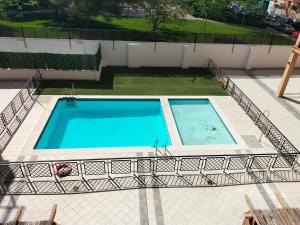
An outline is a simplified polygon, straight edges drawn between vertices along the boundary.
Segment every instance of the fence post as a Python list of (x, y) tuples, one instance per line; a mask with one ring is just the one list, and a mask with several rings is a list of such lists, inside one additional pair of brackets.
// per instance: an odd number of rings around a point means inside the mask
[(270, 45), (269, 48), (268, 53), (269, 55), (273, 44), (274, 35), (272, 34), (270, 41)]
[(1, 119), (5, 127), (7, 126), (7, 121), (3, 113), (0, 114), (0, 119)]
[(45, 53), (44, 51), (43, 56), (45, 65), (45, 69), (48, 69), (48, 59), (46, 51)]
[(47, 29), (49, 28), (45, 27), (44, 29), (45, 31), (45, 36), (48, 40), (48, 34)]
[(197, 39), (198, 34), (196, 33), (195, 32), (194, 43), (194, 53), (196, 49)]
[(270, 171), (271, 169), (271, 167), (272, 169), (278, 157), (278, 155), (274, 155), (273, 157), (272, 155), (272, 158), (269, 163), (267, 167), (267, 171)]
[(234, 51), (234, 49), (236, 41), (236, 35), (235, 33), (234, 37), (232, 49), (232, 54)]
[(228, 91), (227, 89), (228, 89), (229, 82), (229, 78), (228, 77), (225, 85), (225, 89)]
[(282, 135), (281, 140), (278, 147), (279, 152), (281, 152), (285, 142), (286, 141), (283, 137)]
[(23, 39), (23, 40), (25, 47), (26, 48), (27, 48), (27, 44), (25, 38), (24, 30), (22, 26), (21, 29), (21, 31)]
[(68, 35), (69, 43), (69, 48), (72, 49), (71, 38), (70, 31), (68, 31)]
[(154, 35), (154, 41), (155, 39), (154, 47), (154, 51), (156, 51), (157, 47), (157, 34), (155, 30)]
[(249, 104), (246, 110), (246, 114), (248, 114), (252, 105), (252, 103), (250, 101)]
[(243, 95), (242, 91), (239, 97), (238, 103), (240, 106), (242, 99)]
[(14, 103), (12, 100), (11, 105), (11, 107), (14, 114), (16, 115), (17, 111)]

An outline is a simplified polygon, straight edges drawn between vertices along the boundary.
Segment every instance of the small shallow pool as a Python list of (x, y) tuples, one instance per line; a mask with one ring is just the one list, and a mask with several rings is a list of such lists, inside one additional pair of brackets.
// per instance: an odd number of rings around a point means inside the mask
[(156, 139), (160, 145), (170, 145), (171, 143), (161, 105), (160, 100), (156, 99), (143, 100), (113, 99), (78, 99), (72, 104), (68, 104), (66, 99), (59, 99), (40, 137), (36, 144), (35, 149), (55, 149), (78, 148), (92, 148), (115, 147), (150, 146), (154, 146)]
[(198, 145), (221, 144), (236, 144), (236, 142), (231, 134), (213, 107), (208, 99), (197, 99), (193, 100), (179, 99), (170, 99), (169, 102), (178, 131), (183, 145)]

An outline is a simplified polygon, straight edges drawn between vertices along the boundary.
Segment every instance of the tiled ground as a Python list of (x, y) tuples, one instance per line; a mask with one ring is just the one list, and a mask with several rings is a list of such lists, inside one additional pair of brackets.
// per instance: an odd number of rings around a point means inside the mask
[(0, 79), (0, 113), (5, 108), (18, 92), (23, 86), (25, 83), (25, 81), (1, 81)]
[[(279, 193), (291, 207), (300, 207), (300, 183), (281, 183), (277, 184), (244, 185), (230, 187), (157, 189), (137, 190), (87, 194), (82, 194), (58, 196), (6, 196), (2, 198), (0, 209), (0, 221), (7, 220), (13, 216), (16, 206), (25, 206), (26, 210), (24, 219), (36, 219), (47, 218), (53, 203), (58, 203), (57, 223), (69, 225), (81, 224), (87, 225), (106, 224), (133, 224), (186, 225), (191, 224), (212, 225), (241, 225), (244, 212), (247, 211), (244, 197), (246, 193), (253, 202), (256, 208), (269, 209), (281, 206), (275, 196)], [(300, 122), (298, 116), (300, 112), (298, 101), (300, 96), (299, 89), (300, 79), (297, 75), (289, 85), (286, 95), (293, 100), (279, 99), (275, 98), (275, 91), (279, 82), (279, 76), (266, 77), (257, 75), (278, 75), (281, 71), (250, 71), (257, 76), (247, 77), (250, 72), (226, 70), (230, 74), (235, 75), (233, 79), (242, 90), (262, 109), (268, 109), (271, 113), (270, 118), (296, 146), (300, 149)], [(230, 97), (218, 97), (214, 99), (221, 108), (227, 119), (235, 128), (240, 135), (253, 135), (258, 138), (260, 133), (245, 114)], [(33, 129), (41, 115), (43, 108), (37, 104), (20, 129), (19, 137), (12, 142), (14, 146), (26, 144), (26, 138), (30, 136), (32, 131), (26, 129)], [(47, 102), (47, 99), (41, 99), (41, 103)], [(14, 151), (15, 157), (19, 155), (18, 151)], [(11, 153), (4, 153), (8, 158)]]
[[(11, 161), (27, 160), (66, 159), (89, 158), (118, 157), (136, 156), (137, 153), (146, 154), (155, 152), (153, 148), (142, 148), (116, 149), (102, 149), (74, 150), (56, 151), (52, 150), (46, 151), (40, 151), (32, 150), (57, 100), (58, 96), (41, 96), (21, 126), (16, 134), (2, 154), (3, 159)], [(229, 126), (232, 127), (232, 133), (237, 134), (238, 141), (238, 145), (226, 146), (217, 145), (213, 146), (209, 145), (205, 146), (189, 146), (177, 145), (172, 141), (173, 145), (169, 149), (173, 155), (198, 154), (219, 154), (242, 153), (266, 153), (275, 151), (269, 142), (264, 137), (260, 143), (258, 140), (261, 134), (260, 130), (257, 128), (251, 120), (238, 105), (232, 97), (228, 96), (215, 96), (210, 99), (214, 102), (220, 112), (223, 119), (227, 121)], [(172, 116), (170, 110), (167, 111), (166, 118), (171, 138), (173, 138), (177, 133), (175, 125), (170, 124), (168, 121)], [(167, 102), (166, 98), (162, 98), (164, 102)], [(174, 124), (176, 123), (171, 119)]]
[(280, 81), (283, 70), (255, 70), (251, 71), (233, 70), (226, 70), (226, 72), (243, 92), (250, 97), (251, 100), (262, 110), (270, 110), (270, 119), (291, 142), (300, 150), (300, 88), (300, 70), (296, 70), (288, 85), (285, 95), (285, 98), (278, 98), (276, 94)]
[(280, 204), (275, 196), (280, 193), (291, 207), (300, 207), (300, 200), (299, 183), (283, 184), (246, 185), (231, 187), (207, 188), (155, 189), (123, 191), (92, 194), (85, 194), (61, 196), (7, 196), (2, 199), (0, 211), (1, 212), (0, 221), (7, 220), (13, 216), (15, 211), (15, 206), (25, 206), (24, 220), (31, 220), (47, 218), (53, 204), (57, 203), (58, 205), (56, 220), (59, 224), (70, 225), (89, 225), (128, 224), (133, 225), (137, 224), (146, 225), (193, 225), (197, 224), (206, 225), (241, 225), (244, 213), (247, 211), (244, 195), (248, 195), (256, 208), (265, 209), (271, 209), (275, 207), (280, 207)]

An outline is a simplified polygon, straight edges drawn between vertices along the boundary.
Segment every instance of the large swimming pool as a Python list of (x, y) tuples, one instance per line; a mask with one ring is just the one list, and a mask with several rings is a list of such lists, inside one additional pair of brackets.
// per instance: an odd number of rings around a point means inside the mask
[(59, 99), (44, 129), (35, 146), (35, 149), (55, 149), (78, 148), (122, 147), (143, 146), (153, 146), (157, 139), (159, 145), (170, 145), (171, 143), (160, 101), (155, 99), (146, 100), (110, 99), (105, 100), (101, 99), (78, 99), (72, 104), (68, 104), (65, 99)]
[(182, 99), (170, 99), (169, 102), (173, 115), (181, 140), (182, 144), (187, 145), (197, 145), (220, 144), (236, 144), (236, 142), (208, 99), (192, 100)]

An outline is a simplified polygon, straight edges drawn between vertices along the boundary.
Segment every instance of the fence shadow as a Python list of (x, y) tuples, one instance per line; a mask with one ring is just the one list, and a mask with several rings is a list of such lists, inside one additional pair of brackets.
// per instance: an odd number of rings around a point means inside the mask
[(0, 207), (1, 217), (0, 219), (0, 223), (5, 222), (9, 219), (10, 214), (15, 210), (17, 206), (14, 196), (8, 196), (4, 193), (10, 192), (10, 190), (14, 187), (11, 187), (13, 183), (15, 178), (16, 178), (12, 167), (8, 164), (10, 162), (8, 161), (3, 159), (1, 155), (0, 156), (0, 162), (8, 165), (3, 166), (2, 164), (0, 167), (0, 186), (1, 184), (0, 191), (0, 205), (5, 197), (6, 197), (10, 199), (5, 205), (5, 207)]
[(300, 105), (300, 100), (300, 96), (299, 94), (296, 98), (299, 99), (299, 100), (294, 99), (294, 98), (285, 96), (281, 97), (281, 98), (293, 103)]

